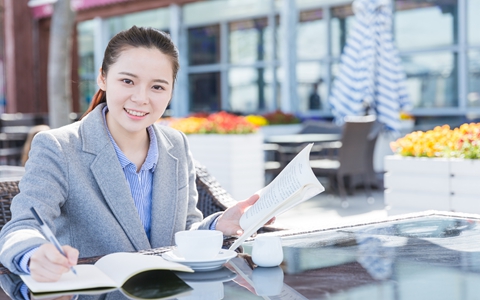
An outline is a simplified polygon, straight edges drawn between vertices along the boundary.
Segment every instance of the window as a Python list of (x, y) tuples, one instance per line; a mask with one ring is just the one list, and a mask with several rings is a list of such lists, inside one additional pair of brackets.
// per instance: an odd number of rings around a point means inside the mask
[(480, 10), (480, 1), (476, 0), (467, 0), (467, 20), (468, 24), (467, 25), (468, 43), (471, 45), (475, 45), (480, 46), (480, 36), (479, 32), (480, 24), (480, 20), (479, 16)]
[(220, 83), (220, 72), (211, 72), (212, 73), (189, 74), (189, 87), (190, 111), (195, 112), (213, 112), (221, 110)]
[(298, 59), (317, 59), (322, 58), (327, 55), (327, 38), (328, 34), (327, 32), (326, 23), (323, 19), (323, 10), (302, 11), (300, 14), (299, 22), (297, 26), (297, 55)]
[(403, 63), (407, 76), (407, 88), (412, 101), (415, 107), (420, 108), (453, 107), (458, 105), (457, 71), (456, 66), (457, 55), (455, 53), (443, 52), (434, 52), (436, 53), (416, 54), (402, 57)]
[(272, 103), (273, 99), (271, 91), (272, 77), (271, 71), (269, 69), (259, 68), (233, 68), (229, 70), (230, 110), (237, 112), (246, 114), (251, 113), (255, 113), (259, 111), (264, 111), (268, 107), (272, 107)]
[(86, 21), (78, 24), (77, 29), (79, 64), (79, 80), (80, 78), (79, 89), (80, 94), (79, 99), (81, 112), (86, 111), (90, 103), (93, 96), (98, 89), (96, 81), (96, 78), (99, 66), (95, 67), (94, 62), (94, 21)]
[(188, 31), (188, 49), (189, 65), (199, 65), (219, 63), (220, 61), (220, 25), (213, 25), (204, 27), (190, 28)]
[(348, 29), (352, 26), (354, 15), (352, 9), (351, 4), (343, 6), (340, 6), (332, 8), (331, 13), (332, 17), (331, 22), (331, 37), (332, 41), (331, 48), (331, 52), (334, 57), (339, 57), (342, 52), (344, 46), (345, 46), (348, 33)]
[(324, 76), (325, 71), (328, 67), (328, 65), (322, 62), (306, 62), (297, 64), (297, 92), (300, 106), (299, 111), (318, 110), (327, 110), (328, 108), (327, 100), (328, 96), (328, 92), (327, 85), (324, 80), (325, 74)]
[[(266, 18), (256, 19), (229, 23), (229, 54), (230, 62), (235, 64), (242, 63), (252, 63), (271, 59), (272, 51), (271, 27), (269, 27)], [(268, 48), (271, 51), (267, 51)]]
[(430, 47), (435, 47), (452, 45), (457, 42), (457, 36), (454, 30), (458, 21), (457, 4), (457, 0), (396, 0), (395, 5), (396, 11), (394, 15), (394, 34), (397, 45), (400, 50), (409, 50)]
[(480, 50), (471, 50), (468, 57), (469, 59), (468, 67), (469, 65), (468, 85), (467, 102), (467, 106), (472, 107), (480, 107)]

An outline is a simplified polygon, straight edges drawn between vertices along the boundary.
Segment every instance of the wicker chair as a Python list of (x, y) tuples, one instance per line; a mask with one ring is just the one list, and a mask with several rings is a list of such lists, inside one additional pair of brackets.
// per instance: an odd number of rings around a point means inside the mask
[(195, 163), (196, 175), (196, 182), (198, 194), (198, 199), (197, 208), (206, 216), (216, 212), (223, 211), (237, 202), (225, 189), (224, 190), (218, 182), (212, 175), (208, 173), (206, 167), (197, 162)]
[(0, 181), (0, 229), (11, 219), (11, 215), (10, 208), (11, 201), (15, 195), (19, 193), (18, 181)]
[[(225, 190), (221, 186), (213, 176), (209, 174), (206, 168), (197, 162), (195, 165), (196, 173), (196, 182), (198, 194), (199, 194), (197, 206), (204, 216), (207, 216), (218, 211), (222, 211), (235, 204), (236, 200)], [(18, 185), (18, 181), (5, 181), (0, 183), (0, 229), (11, 219), (10, 206), (11, 201), (16, 194), (19, 193)]]

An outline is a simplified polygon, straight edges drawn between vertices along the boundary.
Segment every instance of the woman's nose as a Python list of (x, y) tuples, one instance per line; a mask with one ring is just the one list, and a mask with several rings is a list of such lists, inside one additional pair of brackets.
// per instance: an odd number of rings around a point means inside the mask
[(145, 89), (143, 88), (138, 88), (131, 97), (131, 100), (138, 103), (148, 103), (148, 95)]

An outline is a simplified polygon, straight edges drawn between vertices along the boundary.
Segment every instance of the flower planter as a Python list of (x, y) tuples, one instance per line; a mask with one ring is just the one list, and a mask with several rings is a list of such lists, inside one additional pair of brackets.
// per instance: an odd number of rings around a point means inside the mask
[(430, 210), (455, 211), (469, 213), (480, 213), (480, 190), (476, 187), (476, 183), (480, 182), (480, 161), (472, 160), (437, 158), (424, 158), (393, 156), (385, 156), (385, 174), (384, 178), (385, 190), (385, 204), (390, 206), (389, 215)]
[(231, 194), (236, 200), (244, 200), (263, 187), (265, 182), (264, 175), (263, 137), (261, 133), (253, 134), (193, 134), (187, 135), (192, 153), (195, 159), (206, 167), (210, 174), (215, 177), (225, 190)]

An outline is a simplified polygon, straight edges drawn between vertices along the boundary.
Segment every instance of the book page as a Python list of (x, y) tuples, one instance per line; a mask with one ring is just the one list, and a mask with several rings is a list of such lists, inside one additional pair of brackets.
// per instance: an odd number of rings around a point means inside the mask
[(192, 269), (184, 265), (177, 263), (168, 261), (159, 256), (153, 255), (147, 255), (136, 253), (119, 252), (110, 254), (103, 257), (96, 262), (95, 266), (103, 272), (115, 282), (117, 287), (121, 287), (126, 280), (135, 275), (144, 271), (151, 270), (171, 270), (189, 272), (193, 272)]
[[(310, 167), (309, 156), (313, 144), (309, 144), (293, 159), (271, 183), (257, 193), (260, 197), (258, 201), (243, 214), (240, 220), (240, 226), (245, 230), (257, 225), (260, 220), (264, 219), (264, 215), (269, 215), (273, 210), (278, 215), (295, 205), (312, 197), (319, 193), (324, 191), (324, 187), (320, 183)], [(293, 203), (291, 199), (295, 199)]]
[(240, 219), (240, 225), (245, 232), (230, 246), (229, 250), (234, 250), (240, 246), (243, 242), (273, 217), (278, 215), (298, 204), (309, 199), (325, 190), (323, 186), (318, 180), (310, 166), (309, 157), (310, 151), (313, 144), (309, 144), (293, 159), (271, 183), (257, 193), (260, 197), (255, 204), (246, 211)]
[(115, 282), (95, 266), (93, 265), (77, 265), (75, 268), (77, 275), (70, 271), (62, 275), (59, 281), (55, 282), (37, 282), (29, 275), (20, 275), (21, 278), (28, 287), (33, 293), (42, 293), (58, 291), (71, 291), (95, 288), (116, 288), (117, 286)]

